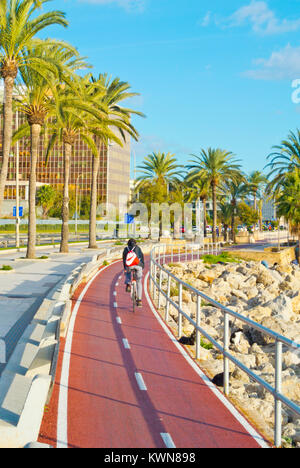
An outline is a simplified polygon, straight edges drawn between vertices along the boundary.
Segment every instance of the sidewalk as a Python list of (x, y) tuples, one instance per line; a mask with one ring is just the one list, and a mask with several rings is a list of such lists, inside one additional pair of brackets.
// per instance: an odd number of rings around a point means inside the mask
[(37, 251), (37, 257), (46, 256), (50, 258), (43, 260), (24, 260), (25, 251), (17, 252), (12, 252), (8, 251), (0, 255), (0, 268), (4, 265), (10, 265), (14, 270), (0, 273), (0, 341), (4, 339), (6, 347), (0, 348), (0, 376), (3, 371), (7, 362), (23, 332), (31, 321), (46, 295), (61, 281), (65, 278), (76, 268), (81, 264), (89, 262), (95, 254), (100, 252), (111, 244), (107, 244), (99, 243), (99, 251), (94, 250), (88, 251), (85, 244), (71, 245), (69, 254), (60, 254), (57, 248), (49, 246)]

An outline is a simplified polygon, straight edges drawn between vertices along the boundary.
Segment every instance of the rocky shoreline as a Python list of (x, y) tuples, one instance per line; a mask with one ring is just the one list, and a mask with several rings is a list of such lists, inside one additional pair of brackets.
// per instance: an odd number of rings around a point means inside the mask
[[(211, 298), (244, 316), (300, 344), (300, 269), (296, 265), (283, 270), (279, 266), (269, 269), (255, 261), (240, 261), (236, 263), (207, 265), (199, 261), (185, 264), (181, 263), (165, 265), (173, 274)], [(233, 317), (230, 323), (231, 329), (230, 351), (239, 360), (267, 382), (275, 386), (275, 347), (274, 340)], [(249, 376), (230, 363), (230, 398), (268, 438), (273, 438), (274, 426), (274, 397), (260, 385), (250, 380)], [(283, 345), (283, 358), (282, 393), (300, 406), (300, 354)], [(222, 345), (223, 336), (223, 313), (219, 310), (202, 300), (201, 315), (201, 327)], [(206, 345), (205, 340), (201, 349), (200, 366), (216, 384), (223, 371), (223, 357), (220, 352)], [(300, 448), (300, 418), (283, 405), (283, 446)], [(196, 296), (188, 290), (183, 289), (183, 311), (192, 318), (196, 318)], [(183, 317), (183, 333), (189, 339), (184, 343), (189, 344), (190, 351), (194, 353), (193, 338), (194, 327)], [(170, 288), (173, 302), (178, 302), (178, 291), (175, 284)], [(178, 317), (177, 310), (170, 306), (170, 319), (177, 323)], [(161, 306), (165, 304), (163, 299)]]

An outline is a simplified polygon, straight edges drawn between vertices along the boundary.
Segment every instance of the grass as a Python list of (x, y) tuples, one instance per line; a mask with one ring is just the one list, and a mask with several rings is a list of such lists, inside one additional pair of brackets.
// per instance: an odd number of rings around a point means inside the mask
[(49, 257), (45, 255), (38, 257), (40, 259), (45, 260), (43, 259), (48, 259)]
[(105, 260), (102, 265), (104, 266), (108, 266), (109, 264), (109, 262)]
[(202, 338), (200, 342), (202, 348), (207, 349), (205, 350), (209, 350), (213, 349), (213, 345), (210, 343), (205, 342)]
[(8, 265), (3, 265), (1, 269), (1, 271), (10, 271), (14, 269), (10, 266)]
[(209, 265), (216, 264), (220, 262), (225, 263), (239, 263), (239, 259), (238, 259), (227, 252), (223, 252), (219, 255), (204, 255), (203, 258), (204, 263), (209, 264)]

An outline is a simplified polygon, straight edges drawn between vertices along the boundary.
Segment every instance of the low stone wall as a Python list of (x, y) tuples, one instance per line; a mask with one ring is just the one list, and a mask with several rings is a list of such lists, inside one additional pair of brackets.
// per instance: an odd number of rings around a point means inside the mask
[(295, 247), (289, 247), (279, 251), (281, 252), (272, 251), (272, 248), (268, 248), (261, 251), (255, 250), (239, 250), (229, 251), (235, 256), (240, 258), (244, 260), (253, 261), (266, 261), (271, 267), (274, 263), (278, 263), (282, 268), (287, 269), (289, 268), (292, 261), (296, 259), (295, 251)]

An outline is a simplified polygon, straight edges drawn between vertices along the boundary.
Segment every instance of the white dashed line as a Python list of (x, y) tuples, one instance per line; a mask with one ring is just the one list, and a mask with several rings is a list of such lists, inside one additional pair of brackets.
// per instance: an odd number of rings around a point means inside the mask
[(116, 290), (115, 292), (114, 290), (113, 295), (116, 296), (117, 294)]
[(176, 448), (175, 444), (174, 443), (170, 434), (166, 433), (162, 433), (160, 434), (167, 448), (172, 449)]
[(119, 285), (118, 281), (116, 284), (116, 287), (120, 286)]
[(122, 324), (122, 321), (120, 317), (116, 317), (116, 319), (117, 323)]
[(123, 339), (122, 342), (123, 340), (123, 344), (125, 348), (126, 349), (131, 349), (129, 343), (127, 339)]
[(138, 385), (141, 391), (147, 391), (147, 388), (144, 382), (142, 375), (139, 373), (135, 373), (135, 377)]
[(114, 302), (114, 308), (117, 308), (118, 307), (117, 302)]

